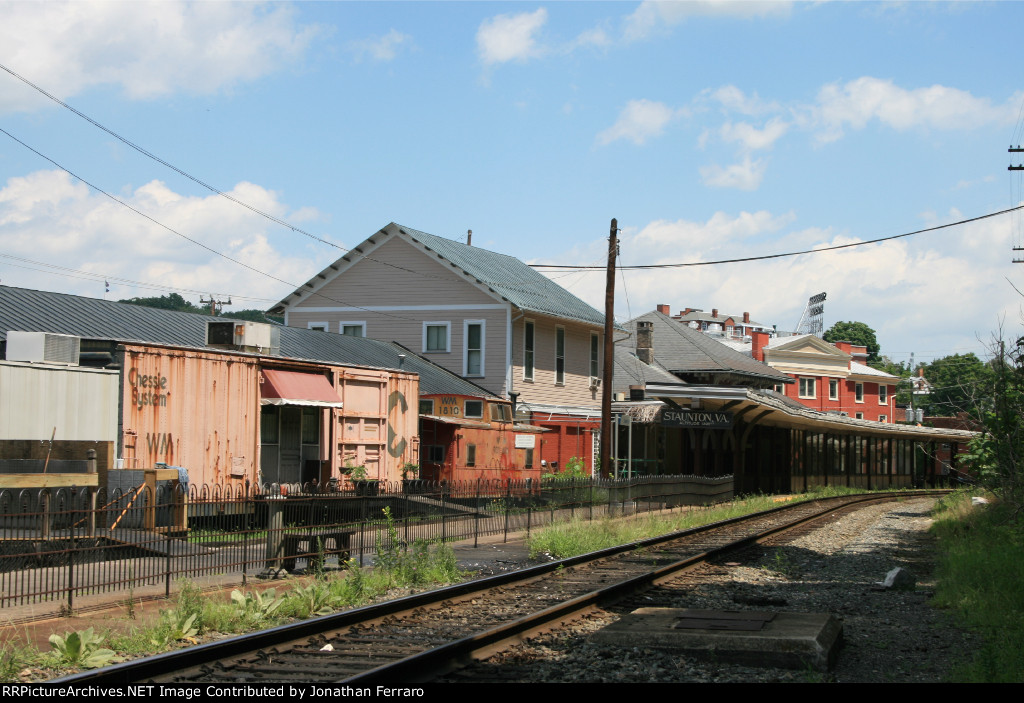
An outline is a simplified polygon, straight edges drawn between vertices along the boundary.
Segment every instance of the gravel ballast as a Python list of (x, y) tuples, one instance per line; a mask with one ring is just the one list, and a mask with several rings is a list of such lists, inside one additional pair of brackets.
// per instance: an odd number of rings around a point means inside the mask
[[(655, 607), (831, 613), (842, 621), (845, 641), (834, 670), (829, 673), (731, 665), (643, 647), (627, 648), (593, 644), (586, 636), (626, 613), (610, 608), (579, 623), (573, 631), (541, 636), (463, 672), (457, 679), (535, 682), (778, 682), (809, 681), (866, 682), (936, 682), (944, 680), (953, 666), (978, 648), (977, 637), (954, 626), (947, 614), (928, 605), (933, 589), (934, 539), (928, 531), (934, 498), (915, 498), (900, 502), (874, 505), (841, 517), (819, 529), (785, 543), (757, 547), (703, 567), (682, 587), (657, 589), (644, 604)], [(916, 586), (909, 589), (884, 589), (877, 585), (896, 566), (907, 570), (915, 577)]]

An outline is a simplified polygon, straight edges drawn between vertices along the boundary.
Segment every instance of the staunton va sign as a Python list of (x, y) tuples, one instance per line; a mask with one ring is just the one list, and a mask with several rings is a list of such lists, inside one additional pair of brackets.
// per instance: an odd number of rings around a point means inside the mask
[(693, 411), (666, 408), (662, 410), (661, 425), (665, 427), (715, 429), (731, 429), (733, 420), (733, 413), (727, 412)]

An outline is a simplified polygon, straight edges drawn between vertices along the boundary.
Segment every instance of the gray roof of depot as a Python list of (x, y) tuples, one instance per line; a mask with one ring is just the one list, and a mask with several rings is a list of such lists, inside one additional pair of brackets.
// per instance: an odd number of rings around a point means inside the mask
[[(87, 339), (145, 343), (205, 349), (205, 324), (212, 319), (231, 320), (229, 316), (214, 318), (199, 314), (165, 310), (72, 295), (0, 286), (0, 341), (6, 341), (7, 331), (47, 332), (73, 335)], [(451, 394), (494, 397), (492, 393), (446, 370), (396, 343), (299, 328), (280, 326), (281, 357), (333, 364), (385, 369), (399, 369), (419, 374), (421, 394)]]
[(675, 374), (700, 373), (720, 373), (778, 383), (792, 383), (793, 379), (779, 371), (725, 345), (706, 335), (691, 329), (686, 325), (656, 311), (651, 311), (624, 324), (633, 334), (632, 339), (618, 343), (635, 345), (636, 322), (641, 321), (653, 322), (653, 337), (654, 359), (662, 367)]

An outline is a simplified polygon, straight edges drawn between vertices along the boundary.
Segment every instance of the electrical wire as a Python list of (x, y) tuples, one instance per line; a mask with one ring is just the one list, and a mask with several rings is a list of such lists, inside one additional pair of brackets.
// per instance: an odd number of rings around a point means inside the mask
[[(935, 231), (982, 220), (1017, 211), (1024, 209), (1024, 204), (979, 216), (915, 231), (857, 242), (799, 251), (721, 260), (700, 262), (691, 262), (667, 264), (657, 264), (622, 266), (622, 270), (641, 270), (677, 268), (716, 265), (764, 260), (789, 257), (863, 246)], [(582, 266), (558, 264), (530, 264), (532, 268), (588, 270), (605, 268), (600, 266)]]
[[(1, 132), (27, 149), (111, 200), (123, 206), (161, 228), (217, 256), (253, 272), (288, 286), (294, 290), (300, 289), (298, 285), (275, 276), (252, 266), (221, 252), (166, 225), (76, 174), (49, 157), (30, 146), (2, 128)], [(380, 311), (372, 311), (367, 308), (336, 299), (316, 291), (313, 295), (351, 308), (369, 312), (374, 312), (389, 317), (410, 321), (415, 319)]]
[(204, 290), (192, 289), (138, 281), (108, 274), (80, 270), (33, 260), (8, 254), (0, 253), (0, 258), (23, 262), (21, 264), (6, 262), (6, 265), (46, 273), (85, 280), (110, 282), (153, 290), (161, 290), (204, 295), (211, 295), (219, 297), (228, 296), (234, 299), (274, 303), (276, 299), (242, 295), (233, 293)]

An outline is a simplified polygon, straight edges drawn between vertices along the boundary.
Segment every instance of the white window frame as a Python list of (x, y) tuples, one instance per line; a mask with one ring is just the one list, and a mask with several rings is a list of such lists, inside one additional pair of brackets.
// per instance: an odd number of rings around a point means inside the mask
[(888, 405), (888, 392), (887, 385), (883, 383), (878, 383), (878, 405)]
[[(566, 338), (564, 326), (556, 326), (555, 330), (554, 353), (554, 384), (557, 386), (565, 386), (565, 356)], [(561, 356), (559, 353), (559, 337), (561, 337)], [(559, 371), (559, 361), (561, 361), (561, 371)]]
[[(536, 358), (536, 325), (534, 320), (528, 319), (524, 319), (523, 338), (523, 380), (532, 382), (535, 376)], [(532, 337), (531, 348), (527, 348), (528, 335), (527, 333), (528, 329), (532, 331)], [(528, 361), (527, 353), (529, 353), (529, 364)]]
[(835, 378), (829, 378), (829, 399), (834, 401), (839, 400), (840, 387), (839, 386), (839, 379)]
[(307, 322), (307, 329), (312, 330), (329, 331), (329, 323), (324, 321), (322, 322)]
[(864, 413), (860, 412), (856, 413), (855, 414), (855, 419), (859, 419), (863, 420), (864, 418)]
[(863, 383), (855, 383), (855, 403), (864, 403), (864, 390)]
[[(464, 401), (464, 417), (475, 419), (482, 419), (484, 411), (484, 400), (468, 399)], [(479, 403), (480, 409), (478, 414), (470, 414), (470, 403)]]
[[(463, 327), (463, 377), (486, 377), (486, 368), (485, 364), (486, 356), (486, 320), (464, 320)], [(469, 342), (469, 329), (471, 325), (480, 325), (480, 368), (479, 373), (469, 374), (469, 357), (470, 353)]]
[[(422, 329), (422, 347), (423, 353), (450, 353), (451, 349), (451, 321), (424, 321)], [(428, 349), (428, 327), (444, 327), (446, 331), (445, 349)]]
[(888, 416), (883, 414), (879, 416), (879, 422), (880, 422), (884, 423), (888, 421)]
[(361, 333), (359, 336), (366, 338), (366, 328), (367, 324), (366, 321), (341, 321), (338, 325), (338, 333), (344, 335), (344, 328), (348, 326), (352, 327), (357, 326), (361, 328)]
[[(798, 397), (802, 399), (816, 399), (816, 385), (817, 377), (803, 377), (803, 376), (798, 379), (799, 386), (798, 391)], [(810, 385), (810, 392), (809, 394), (805, 392), (805, 383)]]

